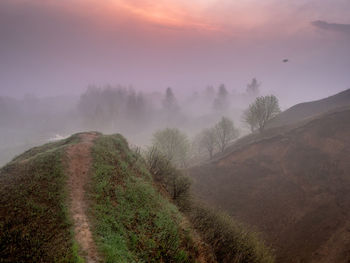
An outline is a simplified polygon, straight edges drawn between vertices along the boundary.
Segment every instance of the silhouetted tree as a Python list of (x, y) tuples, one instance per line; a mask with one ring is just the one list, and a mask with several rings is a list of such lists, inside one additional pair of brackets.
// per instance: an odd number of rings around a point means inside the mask
[(264, 96), (256, 98), (255, 102), (250, 105), (248, 109), (244, 112), (243, 116), (243, 120), (249, 125), (253, 132), (257, 127), (261, 133), (264, 130), (266, 123), (280, 113), (280, 109), (278, 99), (273, 95), (268, 96)]
[(216, 142), (221, 152), (223, 152), (227, 146), (229, 142), (233, 140), (239, 136), (239, 132), (234, 126), (234, 122), (229, 119), (225, 117), (221, 117), (223, 118), (215, 125), (215, 132)]
[(216, 146), (217, 145), (216, 140), (216, 129), (212, 128), (208, 128), (208, 129), (203, 130), (200, 135), (199, 141), (200, 147), (205, 149), (208, 152), (209, 156), (209, 157), (211, 160)]
[(247, 85), (246, 92), (250, 97), (255, 98), (258, 96), (259, 96), (260, 92), (259, 87), (261, 86), (261, 82), (260, 84), (256, 79), (257, 78), (253, 78), (251, 82)]
[(169, 86), (166, 90), (166, 93), (163, 102), (163, 108), (169, 113), (174, 113), (178, 111), (179, 110), (179, 106), (178, 106), (176, 98), (171, 88)]
[(221, 84), (219, 87), (217, 95), (214, 101), (214, 102), (213, 106), (215, 110), (219, 111), (223, 111), (227, 110), (229, 106), (228, 93), (228, 92), (224, 84)]

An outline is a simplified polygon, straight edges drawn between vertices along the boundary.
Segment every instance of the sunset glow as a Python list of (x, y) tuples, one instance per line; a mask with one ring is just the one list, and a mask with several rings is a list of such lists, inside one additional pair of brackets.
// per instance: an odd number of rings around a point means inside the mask
[(129, 15), (131, 19), (132, 17), (149, 23), (172, 28), (181, 28), (183, 29), (188, 28), (206, 30), (220, 30), (220, 28), (209, 21), (201, 12), (201, 9), (214, 1), (201, 1), (206, 3), (206, 5), (202, 4), (195, 6), (195, 2), (189, 5), (179, 1), (166, 1), (166, 0), (154, 2), (144, 1), (136, 1), (114, 0), (113, 2), (116, 10), (123, 12), (124, 15)]
[[(88, 83), (118, 83), (131, 84), (149, 89), (171, 86), (186, 89), (190, 87), (204, 87), (209, 84), (224, 83), (238, 89), (244, 89), (248, 80), (255, 76), (264, 80), (263, 87), (269, 90), (279, 89), (284, 86), (284, 79), (288, 74), (288, 84), (302, 89), (311, 85), (327, 88), (337, 82), (339, 88), (350, 83), (343, 72), (348, 70), (349, 8), (349, 0), (300, 0), (290, 1), (268, 0), (79, 0), (0, 0), (0, 30), (2, 34), (0, 52), (1, 61), (5, 61), (0, 67), (0, 76), (7, 86), (7, 93), (12, 94), (31, 83), (34, 90), (64, 89), (66, 93), (74, 89), (83, 89)], [(323, 61), (334, 61), (334, 73), (328, 68), (319, 68)], [(284, 58), (288, 58), (293, 62), (284, 64), (282, 68), (280, 63)], [(316, 69), (312, 74), (305, 74), (309, 68)], [(291, 77), (300, 74), (298, 80)], [(334, 77), (326, 78), (330, 74)]]

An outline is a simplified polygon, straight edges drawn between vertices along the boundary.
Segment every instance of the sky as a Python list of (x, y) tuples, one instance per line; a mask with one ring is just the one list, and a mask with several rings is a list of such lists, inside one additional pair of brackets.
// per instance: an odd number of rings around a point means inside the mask
[[(318, 99), (350, 88), (350, 0), (152, 0), (0, 0), (0, 96), (20, 97), (30, 93), (39, 96), (78, 95), (90, 84), (102, 85), (109, 84), (133, 85), (136, 89), (146, 91), (163, 90), (170, 85), (178, 93), (199, 91), (209, 85), (217, 86), (224, 82), (230, 91), (243, 92), (253, 76), (262, 82), (261, 90), (265, 94), (273, 93), (278, 96), (284, 105), (292, 105), (297, 102)], [(290, 59), (286, 64), (282, 59)]]

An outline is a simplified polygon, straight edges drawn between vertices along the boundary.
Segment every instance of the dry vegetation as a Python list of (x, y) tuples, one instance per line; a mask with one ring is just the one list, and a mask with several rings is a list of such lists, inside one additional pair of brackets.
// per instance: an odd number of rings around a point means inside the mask
[[(348, 224), (350, 199), (349, 193), (350, 183), (348, 175), (350, 170), (349, 150), (350, 116), (350, 109), (339, 109), (339, 110), (314, 118), (309, 121), (288, 129), (273, 132), (267, 131), (259, 136), (255, 135), (240, 141), (235, 145), (231, 147), (221, 156), (216, 156), (212, 162), (190, 169), (190, 174), (194, 181), (195, 192), (206, 201), (221, 208), (242, 221), (257, 227), (276, 249), (277, 261), (286, 262), (312, 262), (317, 259), (323, 262), (346, 262), (349, 257), (349, 233), (345, 229)], [(343, 238), (335, 238), (333, 233), (337, 233)]]

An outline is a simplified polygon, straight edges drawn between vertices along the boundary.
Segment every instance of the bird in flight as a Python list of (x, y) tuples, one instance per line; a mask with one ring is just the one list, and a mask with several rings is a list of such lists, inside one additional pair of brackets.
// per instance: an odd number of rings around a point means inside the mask
[(285, 63), (289, 61), (289, 59), (283, 59), (282, 61)]

